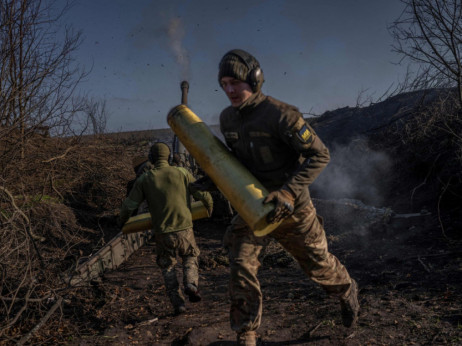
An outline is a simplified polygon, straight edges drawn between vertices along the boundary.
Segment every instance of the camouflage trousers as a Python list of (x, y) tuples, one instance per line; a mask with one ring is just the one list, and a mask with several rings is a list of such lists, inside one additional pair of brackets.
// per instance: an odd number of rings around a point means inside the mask
[(307, 276), (317, 283), (321, 285), (328, 294), (340, 297), (348, 294), (352, 281), (346, 269), (335, 256), (328, 252), (326, 235), (320, 217), (316, 215), (316, 211), (311, 201), (308, 206), (296, 212), (288, 218), (275, 230), (265, 237), (256, 237), (240, 216), (235, 216), (227, 230), (224, 239), (224, 246), (229, 249), (230, 267), (230, 274), (229, 291), (231, 302), (230, 312), (231, 328), (238, 333), (246, 331), (256, 330), (260, 326), (262, 313), (262, 295), (257, 275), (260, 264), (258, 257), (265, 245), (269, 243), (271, 237), (277, 241), (296, 259)]
[(182, 258), (183, 284), (185, 286), (191, 284), (198, 288), (198, 258), (200, 251), (196, 243), (192, 227), (189, 229), (175, 232), (165, 233), (156, 233), (155, 236), (157, 256), (157, 263), (161, 269), (165, 284), (167, 293), (172, 305), (176, 308), (184, 304), (185, 300), (180, 287), (176, 273), (177, 255)]

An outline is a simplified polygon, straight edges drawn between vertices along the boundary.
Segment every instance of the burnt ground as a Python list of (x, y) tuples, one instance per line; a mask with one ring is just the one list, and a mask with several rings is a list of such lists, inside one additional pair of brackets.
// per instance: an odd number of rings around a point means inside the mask
[[(258, 333), (260, 345), (454, 345), (462, 343), (462, 248), (458, 230), (442, 230), (436, 215), (423, 222), (395, 227), (375, 228), (365, 232), (327, 230), (330, 250), (346, 265), (350, 273), (358, 282), (361, 313), (358, 325), (350, 330), (342, 326), (338, 301), (327, 296), (321, 288), (306, 278), (295, 261), (275, 243), (271, 243), (262, 258), (262, 266), (259, 274), (263, 295), (263, 321)], [(70, 345), (115, 345), (126, 344), (155, 345), (233, 345), (236, 337), (229, 326), (227, 285), (229, 272), (227, 257), (220, 243), (228, 220), (198, 220), (195, 224), (196, 239), (201, 250), (200, 261), (200, 288), (204, 300), (194, 304), (187, 302), (187, 314), (175, 316), (166, 295), (160, 270), (155, 263), (155, 244), (150, 242), (135, 253), (117, 270), (106, 274), (97, 282), (93, 282), (93, 300), (81, 311), (80, 322), (86, 321), (86, 328), (81, 328), (79, 334), (68, 339)]]

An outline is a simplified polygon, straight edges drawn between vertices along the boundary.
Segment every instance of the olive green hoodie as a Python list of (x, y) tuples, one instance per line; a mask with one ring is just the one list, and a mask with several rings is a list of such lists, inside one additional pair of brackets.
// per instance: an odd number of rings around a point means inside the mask
[(154, 163), (154, 167), (140, 176), (136, 181), (128, 196), (123, 203), (120, 212), (120, 221), (122, 225), (127, 221), (134, 210), (136, 210), (143, 200), (147, 201), (152, 220), (152, 229), (156, 232), (165, 233), (178, 231), (192, 228), (193, 224), (190, 210), (191, 206), (191, 195), (197, 200), (201, 200), (207, 209), (213, 208), (213, 201), (211, 195), (207, 192), (203, 192), (194, 190), (190, 187), (190, 183), (196, 180), (186, 169), (180, 167), (170, 166), (167, 161), (161, 160)]

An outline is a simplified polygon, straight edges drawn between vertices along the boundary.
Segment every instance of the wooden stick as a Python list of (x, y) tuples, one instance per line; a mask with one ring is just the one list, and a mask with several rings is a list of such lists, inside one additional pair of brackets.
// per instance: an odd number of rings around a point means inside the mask
[(45, 324), (58, 307), (60, 307), (62, 303), (63, 299), (61, 296), (58, 300), (47, 313), (33, 329), (23, 337), (21, 338), (17, 344), (18, 345), (24, 345), (35, 333), (37, 331)]

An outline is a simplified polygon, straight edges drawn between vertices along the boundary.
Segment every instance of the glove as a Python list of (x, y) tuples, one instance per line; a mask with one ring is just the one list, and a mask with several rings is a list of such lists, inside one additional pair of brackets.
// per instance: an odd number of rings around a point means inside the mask
[(270, 223), (276, 223), (286, 218), (292, 214), (294, 210), (294, 202), (295, 198), (290, 191), (283, 189), (270, 192), (263, 202), (264, 204), (274, 202), (275, 206), (274, 210), (270, 212), (267, 216), (267, 221)]
[(209, 191), (209, 192), (213, 191), (217, 191), (217, 187), (216, 186), (211, 179), (207, 176), (203, 176), (190, 184), (190, 187), (197, 190), (202, 191)]

